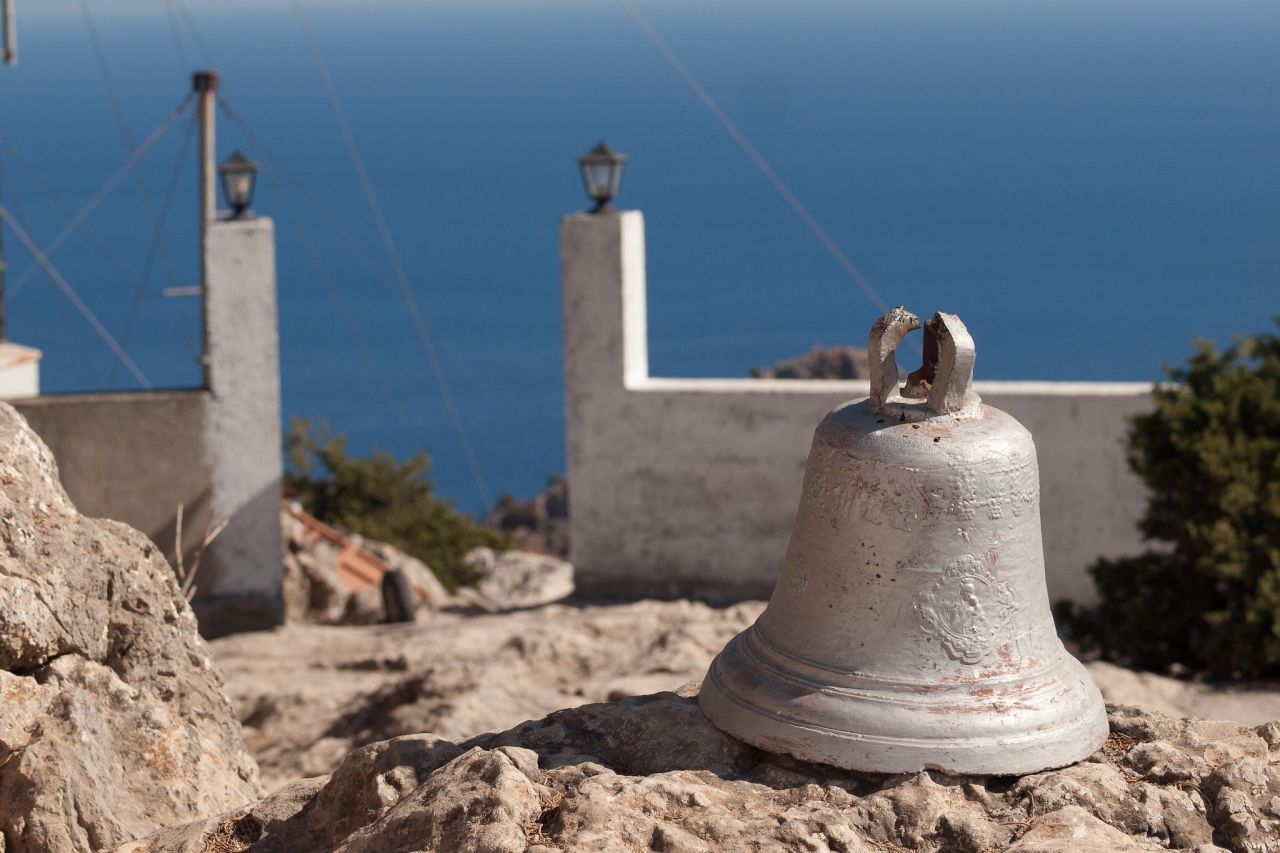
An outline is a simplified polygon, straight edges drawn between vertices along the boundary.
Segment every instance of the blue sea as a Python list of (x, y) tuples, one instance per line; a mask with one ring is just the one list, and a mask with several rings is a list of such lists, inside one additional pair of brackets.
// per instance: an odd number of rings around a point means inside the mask
[[(0, 68), (3, 201), (37, 242), (46, 246), (128, 158), (122, 125), (141, 143), (189, 91), (192, 69), (217, 67), (227, 101), (254, 134), (219, 115), (219, 156), (239, 147), (265, 163), (254, 208), (277, 221), (283, 410), (347, 433), (353, 450), (429, 451), (438, 492), (475, 512), (489, 493), (531, 494), (565, 465), (557, 220), (586, 205), (574, 159), (602, 138), (630, 155), (618, 204), (647, 215), (651, 372), (671, 376), (736, 376), (819, 344), (862, 343), (876, 310), (615, 0), (303, 1), (306, 12), (478, 457), (486, 488), (476, 484), (411, 321), (294, 8), (287, 0), (89, 0), (106, 75), (76, 0), (17, 0), (20, 65)], [(636, 6), (889, 304), (960, 313), (978, 341), (980, 379), (1154, 380), (1201, 335), (1219, 341), (1269, 327), (1280, 301), (1280, 4), (1269, 0), (869, 0), (837, 3), (634, 0)], [(196, 385), (197, 299), (162, 295), (163, 288), (197, 283), (195, 143), (184, 116), (141, 159), (142, 182), (127, 174), (52, 261), (157, 388)], [(135, 388), (139, 386), (44, 274), (24, 274), (33, 257), (7, 228), (9, 337), (42, 349), (46, 392)]]

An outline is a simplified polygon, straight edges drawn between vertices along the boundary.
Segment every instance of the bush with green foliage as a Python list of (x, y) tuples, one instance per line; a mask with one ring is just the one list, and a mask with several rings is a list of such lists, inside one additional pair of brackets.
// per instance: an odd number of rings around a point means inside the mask
[(1172, 382), (1154, 388), (1155, 411), (1133, 418), (1130, 436), (1130, 465), (1149, 487), (1149, 503), (1139, 527), (1158, 547), (1137, 557), (1100, 560), (1090, 568), (1102, 601), (1093, 609), (1065, 608), (1064, 621), (1086, 652), (1096, 652), (1116, 661), (1148, 669), (1183, 669), (1213, 677), (1280, 676), (1280, 336), (1265, 332), (1237, 341), (1224, 351), (1200, 340), (1184, 368), (1165, 368)]
[(433, 497), (427, 453), (419, 453), (401, 462), (388, 452), (376, 450), (367, 457), (350, 457), (345, 436), (332, 433), (325, 424), (314, 428), (308, 420), (293, 418), (286, 436), (286, 450), (290, 470), (285, 474), (285, 490), (302, 504), (305, 510), (327, 523), (389, 544), (427, 563), (445, 586), (451, 589), (477, 581), (476, 573), (462, 562), (462, 556), (476, 546), (508, 547), (506, 536), (455, 510), (451, 502)]

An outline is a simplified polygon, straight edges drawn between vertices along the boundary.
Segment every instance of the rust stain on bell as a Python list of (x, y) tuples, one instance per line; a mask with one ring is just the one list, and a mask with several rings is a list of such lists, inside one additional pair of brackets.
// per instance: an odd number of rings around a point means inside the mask
[(1054, 628), (1044, 576), (1037, 461), (1030, 433), (1010, 415), (984, 404), (972, 390), (975, 344), (958, 316), (938, 312), (925, 325), (924, 365), (903, 378), (896, 363), (896, 347), (921, 322), (899, 306), (874, 323), (869, 342), (871, 397), (835, 408), (817, 428), (806, 468), (803, 492), (785, 564), (766, 610), (754, 626), (733, 639), (712, 663), (698, 701), (707, 718), (728, 733), (768, 750), (851, 769), (892, 773), (933, 769), (966, 774), (1023, 774), (1080, 761), (1098, 749), (1109, 732), (1102, 699), (1084, 668), (1063, 648)]

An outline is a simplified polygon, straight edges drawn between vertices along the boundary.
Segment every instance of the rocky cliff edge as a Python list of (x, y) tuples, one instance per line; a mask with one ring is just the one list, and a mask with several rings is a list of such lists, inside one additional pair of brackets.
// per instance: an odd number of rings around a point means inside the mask
[(80, 516), (62, 488), (51, 453), (13, 408), (0, 402), (0, 852), (95, 851), (252, 801), (261, 795), (256, 768), (191, 611), (179, 591), (170, 567), (147, 537), (123, 524)]

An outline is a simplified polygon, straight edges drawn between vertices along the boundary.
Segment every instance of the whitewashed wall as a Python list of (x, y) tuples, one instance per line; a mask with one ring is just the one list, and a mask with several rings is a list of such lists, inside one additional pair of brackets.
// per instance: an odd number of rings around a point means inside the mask
[[(729, 379), (663, 379), (648, 376), (643, 217), (638, 211), (568, 215), (562, 222), (563, 297), (572, 556), (580, 589), (599, 594), (685, 596), (724, 600), (767, 596), (784, 557), (813, 429), (825, 413), (844, 401), (868, 395), (867, 382)], [(1148, 383), (1039, 382), (978, 382), (974, 386), (985, 402), (1011, 413), (1033, 433), (1039, 456), (1047, 574), (1051, 598), (1090, 602), (1095, 595), (1085, 567), (1098, 556), (1132, 553), (1142, 546), (1135, 525), (1145, 501), (1141, 485), (1126, 467), (1124, 441), (1128, 417), (1151, 406)]]
[(283, 620), (280, 506), (282, 477), (281, 416), (274, 225), (270, 218), (213, 221), (206, 225), (204, 264), (205, 297), (206, 377), (211, 398), (204, 440), (211, 471), (210, 505), (229, 524), (213, 542), (203, 564), (194, 606), (206, 636), (274, 626)]

